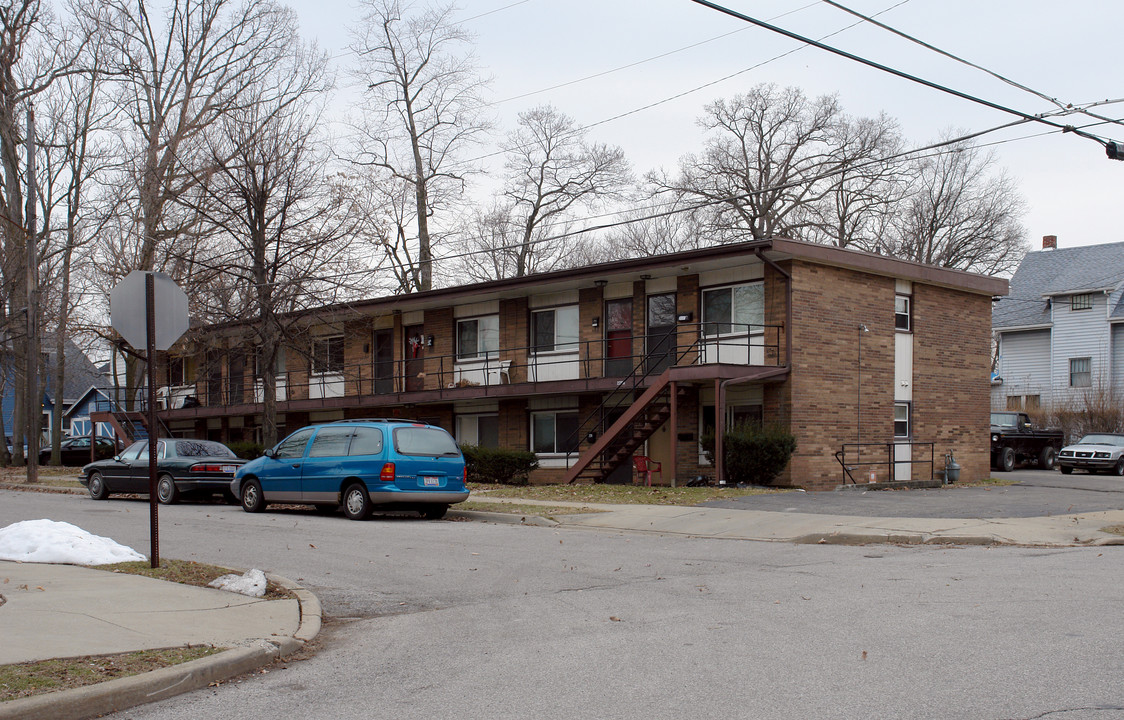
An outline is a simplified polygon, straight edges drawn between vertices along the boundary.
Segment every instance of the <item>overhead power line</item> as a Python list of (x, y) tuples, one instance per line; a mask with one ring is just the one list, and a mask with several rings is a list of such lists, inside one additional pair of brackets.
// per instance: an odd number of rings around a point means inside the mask
[(1042, 123), (1096, 142), (1107, 148), (1109, 140), (1082, 131), (1073, 126), (1056, 123), (1041, 116), (1028, 113), (999, 104), (928, 80), (837, 48), (707, 0), (690, 0), (695, 3), (708, 8), (789, 38), (901, 78), (959, 98), (1033, 122)]

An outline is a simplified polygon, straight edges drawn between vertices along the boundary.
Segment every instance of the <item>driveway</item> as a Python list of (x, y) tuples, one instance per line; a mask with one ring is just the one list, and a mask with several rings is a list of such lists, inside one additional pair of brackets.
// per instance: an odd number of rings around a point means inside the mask
[(1056, 471), (1026, 469), (1005, 473), (996, 473), (996, 477), (1017, 481), (1016, 485), (985, 488), (950, 486), (938, 489), (878, 491), (849, 490), (830, 492), (800, 492), (735, 498), (710, 502), (706, 506), (769, 511), (878, 517), (961, 518), (1038, 517), (1043, 516), (1124, 509), (1124, 478), (1076, 473), (1065, 476)]

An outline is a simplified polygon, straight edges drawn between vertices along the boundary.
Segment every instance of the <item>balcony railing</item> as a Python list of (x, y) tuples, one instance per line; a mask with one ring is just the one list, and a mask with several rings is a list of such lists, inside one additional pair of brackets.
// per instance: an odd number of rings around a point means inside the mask
[[(278, 402), (410, 393), (480, 387), (486, 390), (502, 385), (605, 378), (631, 378), (640, 366), (642, 375), (657, 374), (668, 366), (723, 364), (778, 367), (784, 363), (780, 326), (701, 323), (681, 324), (669, 332), (580, 341), (556, 345), (549, 350), (529, 345), (508, 347), (480, 354), (435, 354), (419, 347), (418, 356), (383, 360), (371, 359), (331, 368), (328, 372), (313, 373), (308, 369), (292, 369), (277, 378)], [(172, 410), (200, 405), (215, 407), (263, 402), (262, 378), (248, 375), (228, 377), (213, 373), (199, 379), (194, 385), (165, 386), (159, 389), (158, 408)]]

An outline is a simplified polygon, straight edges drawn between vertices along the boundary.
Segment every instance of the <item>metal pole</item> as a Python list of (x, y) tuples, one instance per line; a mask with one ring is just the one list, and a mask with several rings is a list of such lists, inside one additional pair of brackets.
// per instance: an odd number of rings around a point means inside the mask
[(146, 330), (147, 392), (147, 417), (149, 448), (149, 488), (150, 522), (150, 561), (152, 569), (159, 568), (158, 508), (157, 487), (157, 447), (156, 400), (155, 385), (156, 379), (155, 364), (155, 339), (154, 284), (154, 274), (148, 271), (145, 276)]
[[(26, 204), (27, 228), (25, 245), (27, 270), (27, 299), (26, 384), (26, 439), (27, 443), (26, 462), (28, 482), (38, 482), (38, 462), (40, 425), (42, 410), (42, 399), (39, 386), (38, 310), (37, 301), (37, 245), (35, 239), (36, 214), (35, 151), (35, 124), (33, 107), (29, 103), (27, 110), (27, 131), (26, 146), (28, 175)], [(56, 389), (57, 405), (61, 405), (62, 394), (61, 389)], [(62, 411), (60, 407), (55, 407), (56, 412)]]

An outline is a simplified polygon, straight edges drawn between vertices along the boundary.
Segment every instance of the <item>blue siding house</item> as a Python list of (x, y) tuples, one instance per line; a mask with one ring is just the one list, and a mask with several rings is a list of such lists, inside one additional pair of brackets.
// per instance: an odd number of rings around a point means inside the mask
[(993, 308), (993, 331), (996, 337), (997, 363), (993, 374), (991, 404), (993, 410), (1034, 410), (1040, 407), (1056, 407), (1081, 401), (1090, 393), (1113, 394), (1124, 399), (1124, 243), (1057, 249), (1055, 236), (1045, 236), (1042, 251), (1028, 253), (1010, 282), (1010, 294), (996, 302)]

